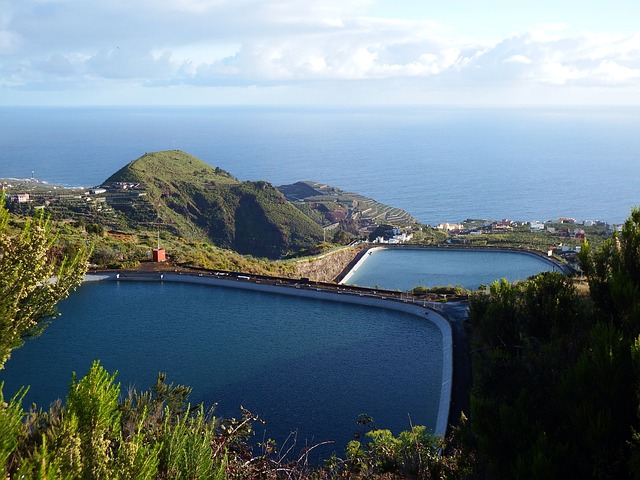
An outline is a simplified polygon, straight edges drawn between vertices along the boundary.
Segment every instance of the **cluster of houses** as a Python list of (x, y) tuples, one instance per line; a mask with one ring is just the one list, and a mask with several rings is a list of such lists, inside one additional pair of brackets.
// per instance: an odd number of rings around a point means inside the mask
[(545, 231), (552, 234), (579, 239), (584, 239), (586, 235), (584, 228), (595, 227), (605, 228), (607, 231), (612, 232), (615, 230), (620, 231), (622, 227), (621, 225), (614, 225), (601, 221), (586, 220), (579, 222), (572, 218), (565, 217), (561, 217), (556, 221), (547, 220), (546, 222), (533, 221), (529, 222), (529, 227), (531, 232), (540, 232)]
[(455, 236), (461, 234), (477, 234), (500, 233), (506, 232), (511, 230), (520, 224), (508, 219), (504, 219), (499, 221), (468, 221), (464, 223), (441, 223), (436, 227), (439, 229), (444, 230)]
[[(451, 241), (455, 242), (455, 237), (473, 235), (503, 233), (511, 231), (516, 227), (528, 227), (530, 232), (544, 232), (559, 237), (571, 239), (578, 241), (584, 240), (587, 234), (584, 228), (599, 227), (610, 233), (616, 230), (620, 232), (622, 225), (613, 225), (600, 221), (587, 220), (579, 222), (572, 218), (566, 217), (561, 217), (556, 220), (522, 222), (517, 222), (507, 219), (503, 219), (499, 221), (468, 220), (462, 223), (440, 223), (437, 228), (448, 232), (453, 238)], [(569, 247), (561, 243), (556, 245), (558, 249), (566, 252)]]
[(375, 238), (372, 243), (391, 244), (399, 244), (409, 242), (413, 236), (413, 233), (403, 231), (399, 228), (393, 228), (388, 230), (382, 235)]
[[(9, 202), (21, 204), (31, 203), (35, 203), (42, 206), (61, 201), (80, 201), (98, 203), (102, 203), (107, 201), (107, 194), (117, 194), (121, 199), (124, 192), (130, 192), (128, 198), (146, 195), (143, 184), (130, 182), (115, 182), (86, 190), (78, 189), (68, 189), (56, 186), (48, 186), (48, 188), (43, 188), (48, 185), (37, 181), (32, 181), (33, 184), (38, 187), (29, 192), (11, 193), (6, 193), (6, 197)], [(4, 181), (0, 186), (0, 189), (5, 192), (10, 189), (14, 188), (14, 185)], [(24, 187), (24, 181), (19, 185)]]
[(499, 221), (492, 221), (468, 220), (463, 223), (446, 223), (446, 222), (438, 224), (436, 228), (446, 231), (453, 236), (471, 234), (479, 234), (502, 233), (510, 231), (521, 224), (509, 219), (503, 219)]
[(134, 190), (146, 190), (146, 184), (139, 182), (108, 182), (103, 184), (100, 188), (102, 191), (102, 193), (109, 191)]
[(77, 201), (94, 202), (98, 203), (107, 201), (105, 197), (95, 196), (100, 192), (89, 191), (81, 193), (64, 193), (59, 192), (26, 193), (8, 194), (7, 198), (9, 202), (21, 204), (30, 203), (34, 202), (40, 206), (50, 205), (52, 203), (63, 201)]

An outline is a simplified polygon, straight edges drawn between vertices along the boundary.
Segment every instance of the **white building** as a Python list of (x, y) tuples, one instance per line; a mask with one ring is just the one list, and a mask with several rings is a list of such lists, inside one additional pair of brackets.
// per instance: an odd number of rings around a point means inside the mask
[(545, 226), (542, 222), (535, 220), (536, 221), (531, 221), (529, 222), (530, 226), (530, 230), (533, 232), (534, 231), (540, 231), (544, 230)]
[(449, 231), (459, 230), (463, 230), (464, 229), (464, 225), (463, 224), (459, 224), (451, 223), (443, 222), (445, 223), (441, 223), (436, 227), (439, 229)]
[(30, 201), (30, 196), (27, 192), (23, 194), (16, 194), (12, 195), (9, 197), (11, 201), (19, 203), (26, 203)]

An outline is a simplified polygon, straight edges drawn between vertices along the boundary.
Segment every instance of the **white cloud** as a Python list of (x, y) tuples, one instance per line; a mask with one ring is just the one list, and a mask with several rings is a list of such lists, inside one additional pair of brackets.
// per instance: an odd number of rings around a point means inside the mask
[(515, 54), (502, 61), (505, 63), (516, 63), (528, 65), (534, 62), (529, 58), (523, 55), (517, 54)]
[(180, 46), (176, 46), (154, 49), (152, 53), (156, 57), (161, 56), (170, 50), (172, 59), (176, 62), (191, 63), (198, 65), (205, 64), (210, 64), (233, 56), (239, 52), (241, 45), (236, 43), (217, 43), (199, 42), (201, 43), (187, 44)]
[(6, 55), (11, 54), (17, 51), (21, 43), (21, 36), (14, 32), (7, 30), (0, 30), (0, 55)]
[(551, 61), (541, 65), (537, 73), (537, 78), (536, 79), (543, 83), (554, 85), (564, 85), (569, 82), (583, 79), (587, 76), (587, 72), (570, 65), (566, 65), (560, 62)]
[(146, 79), (165, 78), (175, 74), (180, 67), (171, 61), (171, 55), (168, 51), (158, 56), (154, 56), (149, 52), (140, 52), (123, 48), (118, 47), (108, 51), (100, 51), (85, 62), (86, 71), (89, 75), (101, 77), (107, 79)]
[(55, 54), (48, 59), (36, 63), (36, 66), (42, 73), (52, 75), (58, 77), (69, 77), (76, 73), (76, 70), (71, 60), (63, 55)]
[(623, 66), (611, 60), (603, 60), (592, 72), (592, 74), (595, 79), (600, 79), (604, 84), (611, 85), (616, 85), (633, 83), (640, 78), (640, 69)]
[(16, 52), (19, 48), (22, 42), (21, 35), (11, 27), (12, 15), (12, 9), (7, 0), (0, 0), (0, 55), (8, 55)]
[(259, 88), (282, 86), (281, 93), (296, 86), (334, 91), (338, 86), (362, 90), (367, 80), (372, 89), (382, 80), (409, 82), (415, 98), (418, 89), (443, 92), (472, 91), (503, 88), (515, 91), (536, 87), (640, 87), (640, 34), (626, 35), (603, 32), (574, 33), (564, 24), (542, 24), (494, 42), (462, 35), (433, 20), (382, 19), (366, 16), (372, 0), (326, 0), (322, 2), (239, 0), (83, 0), (22, 0), (19, 6), (0, 0), (0, 30), (0, 85), (27, 89), (60, 87), (90, 89), (93, 85), (147, 89), (152, 87), (190, 85), (195, 88), (255, 86)]
[(540, 43), (555, 42), (561, 40), (566, 37), (562, 34), (568, 29), (568, 25), (561, 23), (548, 23), (544, 24), (539, 24), (531, 28), (528, 33), (531, 42), (536, 43)]

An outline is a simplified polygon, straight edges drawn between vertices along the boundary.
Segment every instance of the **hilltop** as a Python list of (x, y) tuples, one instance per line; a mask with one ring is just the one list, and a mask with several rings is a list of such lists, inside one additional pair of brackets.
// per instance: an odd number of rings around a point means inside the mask
[[(260, 257), (274, 258), (309, 247), (317, 243), (323, 236), (322, 228), (288, 201), (281, 192), (265, 181), (252, 182), (240, 181), (228, 173), (182, 151), (172, 150), (145, 154), (119, 170), (104, 181), (102, 187), (112, 192), (111, 206), (125, 213), (130, 223), (161, 224), (183, 238), (190, 240), (210, 241), (221, 247)], [(118, 203), (117, 194), (123, 200)]]

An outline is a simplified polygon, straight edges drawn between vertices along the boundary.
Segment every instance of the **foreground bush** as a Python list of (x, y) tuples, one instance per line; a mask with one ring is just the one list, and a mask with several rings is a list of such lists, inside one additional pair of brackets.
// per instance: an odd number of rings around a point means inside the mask
[(257, 417), (244, 409), (239, 419), (218, 419), (201, 406), (192, 407), (187, 403), (191, 388), (166, 383), (164, 374), (160, 374), (155, 385), (147, 391), (139, 393), (132, 389), (124, 399), (120, 399), (120, 384), (96, 360), (84, 378), (78, 380), (73, 376), (64, 407), (59, 400), (47, 410), (24, 412), (21, 406), (25, 391), (21, 391), (6, 402), (0, 388), (0, 478), (77, 479), (188, 479), (317, 478), (444, 478), (456, 476), (461, 470), (458, 456), (443, 457), (440, 452), (445, 448), (444, 442), (426, 432), (425, 427), (414, 427), (396, 438), (387, 430), (372, 430), (366, 434), (370, 441), (366, 446), (354, 440), (348, 445), (345, 460), (334, 456), (324, 466), (309, 466), (308, 455), (313, 448), (304, 449), (296, 456), (280, 455), (273, 440), (257, 446), (260, 452), (254, 455), (250, 440)]
[(471, 393), (470, 423), (464, 435), (466, 452), (474, 451), (477, 461), (474, 467), (477, 478), (497, 479), (528, 478), (594, 478), (601, 479), (640, 478), (640, 316), (640, 209), (634, 209), (621, 231), (593, 250), (586, 241), (581, 249), (580, 263), (589, 283), (589, 292), (579, 292), (571, 279), (554, 272), (547, 272), (513, 286), (506, 281), (492, 283), (489, 296), (479, 291), (471, 297), (469, 318), (473, 367), (473, 382)]

